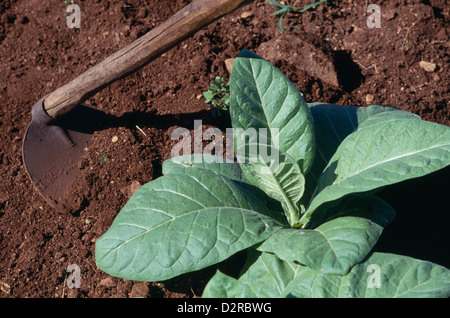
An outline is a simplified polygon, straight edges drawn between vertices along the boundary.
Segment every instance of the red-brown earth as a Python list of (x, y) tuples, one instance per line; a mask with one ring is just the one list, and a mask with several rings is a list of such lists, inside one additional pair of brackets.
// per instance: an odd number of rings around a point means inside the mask
[[(201, 119), (205, 128), (212, 126), (223, 128), (231, 126), (226, 117), (213, 118), (202, 94), (216, 76), (229, 77), (224, 61), (233, 58), (243, 49), (254, 51), (278, 67), (302, 92), (306, 101), (366, 106), (372, 104), (391, 105), (420, 115), (423, 119), (450, 126), (449, 88), (449, 1), (411, 0), (373, 1), (381, 7), (381, 28), (367, 27), (367, 1), (332, 1), (301, 14), (287, 14), (283, 20), (285, 34), (278, 30), (278, 17), (270, 15), (278, 9), (263, 0), (259, 0), (215, 22), (130, 76), (111, 85), (85, 102), (119, 118), (119, 125), (95, 132), (92, 143), (80, 164), (80, 176), (70, 200), (74, 205), (70, 211), (54, 209), (46, 203), (33, 186), (24, 168), (21, 149), (24, 135), (31, 118), (31, 108), (37, 101), (144, 34), (190, 2), (186, 0), (167, 1), (157, 0), (76, 0), (81, 9), (81, 28), (67, 28), (64, 0), (5, 0), (0, 3), (0, 179), (0, 298), (43, 297), (47, 298), (168, 297), (191, 297), (200, 296), (205, 283), (214, 272), (215, 267), (162, 282), (135, 282), (112, 277), (95, 267), (95, 241), (105, 232), (136, 187), (160, 176), (162, 162), (169, 158), (175, 141), (171, 140), (171, 132), (178, 127), (192, 128), (194, 119)], [(385, 189), (383, 196), (398, 212), (397, 219), (386, 230), (376, 248), (429, 260), (450, 268), (448, 223), (449, 168), (431, 176)], [(68, 264), (78, 264), (81, 269), (81, 288), (69, 289), (66, 284)], [(314, 63), (307, 63), (311, 51), (321, 57)], [(302, 6), (313, 1), (291, 1), (291, 5)], [(220, 265), (233, 271), (233, 262)]]

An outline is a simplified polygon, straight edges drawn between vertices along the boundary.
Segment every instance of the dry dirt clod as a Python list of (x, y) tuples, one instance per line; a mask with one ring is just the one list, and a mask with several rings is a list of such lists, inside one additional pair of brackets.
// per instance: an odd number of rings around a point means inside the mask
[(224, 62), (226, 68), (229, 73), (231, 74), (233, 64), (234, 60), (234, 58), (228, 58), (230, 59), (226, 59)]
[(104, 287), (109, 288), (113, 287), (115, 284), (115, 283), (112, 277), (109, 277), (102, 279), (99, 284), (99, 285)]
[(243, 20), (244, 19), (254, 16), (253, 15), (251, 12), (247, 11), (243, 12), (242, 12), (240, 16)]
[[(334, 51), (331, 48), (329, 43), (318, 37), (311, 35), (300, 36), (294, 33), (287, 33), (261, 44), (256, 53), (272, 63), (279, 61), (285, 61), (287, 64), (294, 65), (306, 72), (310, 75), (317, 78), (326, 83), (336, 87), (341, 87), (338, 74), (337, 74)], [(286, 54), (286, 52), (291, 52), (291, 54)]]
[(372, 104), (374, 100), (374, 96), (371, 94), (367, 94), (365, 97), (366, 103), (367, 105), (371, 105)]
[(131, 184), (125, 187), (120, 190), (127, 198), (131, 198), (131, 197), (142, 185), (141, 183), (135, 180), (136, 181), (132, 181)]
[(423, 69), (428, 72), (434, 72), (436, 69), (436, 64), (431, 62), (423, 61), (424, 60), (420, 61), (419, 66)]
[(131, 292), (127, 295), (131, 298), (143, 298), (148, 297), (149, 293), (149, 287), (147, 282), (136, 282), (133, 286)]

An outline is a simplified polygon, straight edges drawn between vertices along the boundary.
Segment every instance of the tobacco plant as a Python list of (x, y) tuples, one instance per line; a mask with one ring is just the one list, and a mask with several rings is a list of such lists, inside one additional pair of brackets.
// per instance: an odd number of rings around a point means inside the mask
[(297, 90), (283, 74), (262, 58), (248, 51), (243, 51), (235, 60), (230, 79), (230, 114), (234, 135), (235, 161), (207, 154), (197, 154), (174, 157), (163, 162), (163, 175), (140, 188), (122, 209), (107, 232), (96, 242), (96, 261), (98, 266), (111, 275), (132, 280), (161, 281), (218, 263), (243, 250), (247, 250), (248, 258), (238, 277), (231, 277), (218, 271), (205, 287), (203, 297), (450, 297), (450, 271), (443, 266), (405, 256), (371, 251), (383, 231), (394, 218), (395, 212), (389, 204), (376, 195), (381, 188), (409, 179), (420, 177), (450, 165), (450, 127), (422, 120), (414, 114), (391, 107), (376, 105), (361, 107), (317, 103), (307, 104)]

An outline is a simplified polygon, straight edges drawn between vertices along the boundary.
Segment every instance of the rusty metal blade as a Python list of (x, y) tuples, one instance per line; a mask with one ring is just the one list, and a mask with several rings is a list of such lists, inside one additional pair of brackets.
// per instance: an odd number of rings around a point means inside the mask
[[(55, 208), (62, 208), (64, 200), (67, 199), (70, 187), (80, 172), (79, 167), (79, 161), (85, 152), (85, 148), (89, 146), (91, 139), (93, 133), (100, 128), (107, 115), (98, 110), (86, 105), (79, 105), (64, 116), (53, 122), (48, 122), (41, 120), (38, 115), (33, 118), (25, 134), (22, 151), (25, 168), (31, 179), (33, 184), (48, 203)], [(41, 100), (36, 106), (40, 106)]]

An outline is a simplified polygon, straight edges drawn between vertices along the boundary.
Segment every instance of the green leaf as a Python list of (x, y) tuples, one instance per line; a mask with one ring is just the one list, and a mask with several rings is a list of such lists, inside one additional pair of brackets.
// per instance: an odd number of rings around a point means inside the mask
[(377, 113), (371, 116), (370, 116), (359, 124), (358, 129), (359, 130), (370, 127), (373, 125), (385, 124), (389, 122), (391, 123), (399, 121), (408, 120), (418, 120), (422, 119), (417, 115), (406, 111), (396, 110), (394, 111), (390, 111)]
[(274, 255), (267, 253), (258, 252), (249, 248), (246, 266), (240, 278), (237, 280), (218, 272), (213, 276), (206, 286), (202, 297), (216, 298), (221, 297), (227, 297), (224, 295), (232, 295), (237, 298), (246, 298), (250, 293), (250, 297), (269, 298), (276, 298), (283, 297), (283, 293), (290, 281), (294, 279), (299, 271), (303, 266), (281, 260)]
[(303, 173), (308, 171), (313, 162), (315, 149), (313, 120), (307, 105), (295, 87), (283, 74), (268, 62), (251, 52), (245, 50), (239, 54), (234, 62), (230, 80), (230, 114), (233, 128), (241, 128), (245, 130), (249, 128), (255, 129), (260, 138), (261, 128), (265, 128), (267, 144), (289, 155), (297, 161)]
[(302, 13), (306, 11), (314, 8), (319, 5), (323, 3), (326, 3), (326, 1), (321, 0), (323, 1), (318, 1), (311, 3), (304, 7), (301, 11)]
[(300, 94), (287, 78), (268, 62), (248, 51), (243, 51), (234, 62), (230, 82), (230, 112), (234, 133), (235, 151), (244, 174), (251, 183), (261, 189), (269, 196), (281, 202), (285, 211), (288, 221), (292, 225), (298, 221), (299, 216), (304, 210), (299, 203), (304, 191), (305, 184), (303, 175), (312, 164), (314, 156), (314, 135), (312, 119), (309, 109)]
[(277, 7), (284, 8), (288, 6), (286, 5), (284, 5), (275, 1), (271, 0), (267, 0), (265, 1), (276, 6), (279, 6)]
[(204, 98), (208, 101), (205, 102), (208, 102), (213, 99), (214, 95), (210, 92), (212, 91), (207, 91), (203, 93)]
[(373, 253), (368, 259), (357, 265), (345, 276), (331, 275), (305, 268), (296, 277), (289, 285), (285, 291), (289, 296), (305, 298), (447, 298), (450, 294), (450, 271), (444, 267), (425, 261), (419, 260), (404, 256), (384, 253)]
[(283, 12), (280, 18), (279, 19), (278, 23), (278, 27), (281, 33), (284, 33), (283, 20), (284, 16), (286, 15), (287, 11), (283, 9), (282, 9), (278, 11), (274, 14), (278, 14), (282, 12)]
[(323, 170), (342, 142), (347, 136), (359, 128), (362, 123), (378, 114), (384, 114), (384, 117), (378, 117), (378, 120), (371, 122), (374, 123), (382, 119), (384, 121), (390, 118), (412, 118), (420, 120), (418, 116), (409, 112), (398, 109), (390, 106), (372, 105), (367, 107), (338, 105), (323, 103), (309, 103), (308, 106), (314, 121), (316, 148), (316, 156), (314, 162), (314, 167), (313, 171), (316, 178), (318, 178)]
[(210, 280), (203, 291), (202, 298), (252, 298), (257, 297), (250, 288), (250, 287), (236, 279), (217, 271), (216, 273)]
[(186, 155), (173, 157), (163, 162), (162, 171), (164, 175), (175, 173), (180, 173), (189, 174), (197, 169), (203, 169), (207, 171), (214, 172), (235, 181), (237, 181), (241, 190), (247, 192), (249, 196), (254, 197), (272, 211), (271, 216), (279, 222), (287, 225), (285, 217), (282, 213), (282, 209), (278, 201), (271, 198), (261, 190), (253, 185), (243, 174), (239, 164), (234, 162), (228, 162), (225, 158), (217, 156), (204, 154), (193, 154), (191, 155)]
[(322, 271), (325, 273), (338, 274), (342, 275), (347, 273), (352, 266), (364, 259), (374, 246), (381, 234), (383, 229), (381, 226), (369, 220), (358, 217), (341, 217), (327, 222), (312, 230), (288, 229), (281, 229), (261, 244), (258, 248), (258, 250), (275, 254), (282, 260), (289, 261), (298, 262), (311, 268)]
[(233, 162), (229, 162), (224, 158), (219, 156), (204, 154), (192, 154), (190, 155), (176, 156), (164, 161), (162, 167), (162, 171), (163, 175), (168, 175), (174, 173), (188, 173), (193, 168), (202, 169), (215, 172), (232, 180), (246, 182), (239, 164)]
[[(279, 150), (270, 149), (272, 153), (276, 152), (277, 156), (276, 160), (268, 160), (258, 157), (254, 163), (249, 163), (241, 164), (244, 170), (246, 179), (252, 184), (258, 185), (259, 188), (264, 190), (267, 195), (281, 203), (289, 224), (294, 225), (298, 220), (301, 213), (301, 208), (299, 204), (304, 192), (305, 180), (297, 163), (293, 158)], [(247, 155), (242, 161), (251, 162), (251, 158)], [(251, 143), (247, 144), (251, 147)], [(237, 150), (238, 154), (241, 151)]]
[(392, 222), (396, 216), (396, 212), (389, 204), (379, 197), (372, 195), (367, 197), (365, 196), (349, 195), (339, 202), (339, 204), (335, 207), (327, 210), (324, 215), (324, 222), (340, 217), (351, 216), (363, 218), (370, 220), (375, 223), (384, 228)]
[[(251, 254), (248, 266), (245, 271), (237, 280), (222, 274), (216, 274), (208, 283), (205, 289), (208, 297), (225, 297), (230, 294), (234, 297), (247, 297), (270, 298), (288, 297), (309, 298), (409, 298), (413, 297), (430, 298), (450, 298), (450, 271), (444, 267), (425, 261), (419, 260), (404, 256), (384, 253), (374, 253), (362, 262), (354, 266), (348, 274), (344, 275), (327, 274), (313, 269), (290, 262), (281, 261), (276, 255), (268, 253)], [(227, 283), (231, 280), (235, 283)]]
[(313, 166), (310, 171), (305, 177), (306, 181), (305, 196), (308, 200), (312, 197), (319, 178), (324, 169), (344, 139), (350, 134), (359, 128), (362, 123), (378, 114), (385, 114), (385, 117), (378, 117), (378, 120), (390, 120), (387, 118), (408, 118), (421, 119), (416, 115), (390, 106), (372, 105), (367, 107), (351, 106), (346, 106), (322, 103), (308, 103), (314, 122), (316, 146), (316, 154)]
[(422, 176), (443, 168), (450, 164), (450, 127), (420, 120), (399, 119), (394, 121), (380, 122), (370, 122), (345, 138), (331, 159), (320, 178), (316, 191), (317, 195), (313, 199), (307, 211), (302, 219), (303, 225), (307, 222), (313, 213), (320, 213), (314, 217), (320, 218), (325, 209), (315, 212), (320, 206), (338, 200), (349, 194), (365, 192), (409, 179)]
[(246, 188), (241, 187), (240, 183), (227, 178), (213, 171), (203, 169), (191, 168), (189, 174), (171, 173), (146, 184), (135, 193), (120, 212), (107, 232), (96, 241), (96, 258), (97, 266), (111, 275), (132, 280), (155, 281), (168, 279), (186, 272), (197, 270), (222, 261), (237, 252), (262, 241), (279, 229), (279, 224), (270, 216), (272, 212)]

